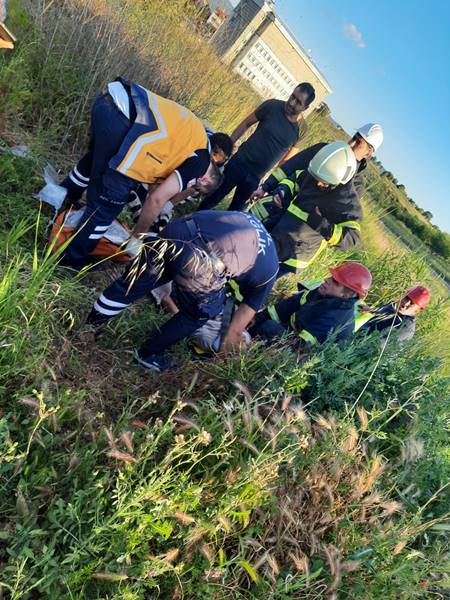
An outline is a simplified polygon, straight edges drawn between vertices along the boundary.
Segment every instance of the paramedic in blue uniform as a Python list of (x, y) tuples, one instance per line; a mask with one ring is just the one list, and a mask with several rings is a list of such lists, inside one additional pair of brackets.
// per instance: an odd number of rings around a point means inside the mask
[(154, 289), (170, 281), (174, 282), (174, 293), (179, 311), (160, 328), (159, 332), (152, 335), (137, 352), (137, 360), (143, 366), (156, 371), (165, 370), (173, 366), (165, 354), (167, 349), (180, 340), (190, 336), (209, 320), (214, 318), (222, 312), (226, 300), (225, 285), (232, 278), (239, 286), (243, 299), (222, 339), (220, 351), (228, 351), (240, 346), (244, 332), (271, 291), (278, 269), (278, 259), (273, 241), (259, 220), (248, 213), (232, 211), (202, 211), (170, 222), (161, 234), (142, 247), (135, 260), (142, 262), (129, 266), (127, 271), (101, 294), (88, 317), (88, 322), (98, 325), (119, 314), (133, 303), (146, 296)]
[(197, 179), (204, 177), (207, 183), (207, 171), (210, 166), (210, 146), (204, 126), (192, 112), (172, 101), (161, 97), (133, 82), (120, 79), (109, 84), (105, 92), (97, 96), (91, 112), (91, 135), (88, 152), (61, 184), (68, 189), (68, 196), (79, 193), (80, 188), (86, 187), (87, 206), (74, 238), (65, 251), (64, 262), (75, 267), (83, 267), (88, 256), (127, 202), (131, 191), (136, 191), (140, 184), (160, 184), (150, 191), (133, 232), (135, 236), (146, 232), (158, 216), (166, 201), (182, 190), (193, 185)]

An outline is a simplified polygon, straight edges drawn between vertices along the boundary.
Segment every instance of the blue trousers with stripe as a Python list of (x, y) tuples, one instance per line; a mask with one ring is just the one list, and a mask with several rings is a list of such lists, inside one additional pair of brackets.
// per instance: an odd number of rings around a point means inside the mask
[(79, 269), (90, 262), (89, 255), (110, 225), (119, 214), (128, 201), (130, 192), (138, 188), (139, 183), (119, 173), (108, 166), (110, 160), (117, 152), (130, 127), (130, 122), (108, 98), (104, 93), (95, 99), (91, 116), (91, 138), (88, 152), (63, 182), (63, 186), (67, 188), (71, 197), (75, 200), (80, 197), (84, 189), (83, 185), (87, 185), (87, 205), (82, 219), (78, 226), (73, 240), (66, 249), (63, 262)]
[(204, 260), (205, 247), (198, 236), (192, 232), (192, 227), (187, 227), (187, 221), (193, 222), (190, 216), (172, 221), (163, 232), (163, 240), (170, 243), (171, 249), (165, 252), (161, 262), (157, 258), (159, 241), (152, 242), (141, 256), (137, 277), (133, 279), (132, 274), (137, 265), (129, 266), (124, 274), (105, 290), (96, 301), (87, 321), (95, 324), (100, 324), (119, 314), (129, 306), (148, 295), (153, 289), (173, 280), (177, 303), (180, 311), (162, 326), (159, 332), (151, 336), (139, 350), (140, 356), (144, 358), (150, 354), (162, 355), (170, 346), (189, 336), (209, 320), (217, 316), (223, 309), (226, 297), (224, 290), (225, 276), (212, 271), (208, 260)]

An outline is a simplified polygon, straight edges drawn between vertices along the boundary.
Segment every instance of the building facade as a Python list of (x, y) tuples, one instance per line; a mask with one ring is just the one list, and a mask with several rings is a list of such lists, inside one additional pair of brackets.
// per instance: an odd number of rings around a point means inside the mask
[(229, 18), (223, 23), (210, 40), (226, 63), (230, 64), (243, 77), (265, 98), (274, 98), (287, 99), (298, 82), (307, 81), (313, 85), (316, 91), (316, 98), (308, 112), (318, 106), (333, 91), (324, 76), (274, 12), (274, 2), (266, 0), (241, 0)]

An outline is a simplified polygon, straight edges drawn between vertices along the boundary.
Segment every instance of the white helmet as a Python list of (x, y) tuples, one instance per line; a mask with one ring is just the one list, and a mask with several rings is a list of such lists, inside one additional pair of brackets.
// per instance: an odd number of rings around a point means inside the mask
[(339, 141), (328, 144), (319, 150), (309, 163), (308, 172), (317, 180), (332, 186), (342, 184), (346, 184), (354, 175), (357, 169), (357, 162), (353, 151), (349, 145), (343, 141)]
[(357, 131), (372, 148), (375, 153), (381, 145), (383, 141), (384, 137), (383, 132), (381, 125), (373, 123), (369, 123), (362, 126)]

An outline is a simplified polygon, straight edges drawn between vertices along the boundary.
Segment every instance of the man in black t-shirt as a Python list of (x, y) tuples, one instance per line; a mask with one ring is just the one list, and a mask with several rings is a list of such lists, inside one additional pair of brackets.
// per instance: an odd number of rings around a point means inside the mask
[(200, 204), (199, 210), (208, 210), (217, 205), (232, 189), (237, 187), (229, 210), (242, 210), (253, 191), (258, 187), (260, 179), (278, 163), (283, 158), (289, 158), (295, 153), (294, 146), (306, 135), (306, 126), (301, 114), (313, 101), (315, 97), (315, 90), (309, 83), (303, 82), (296, 87), (287, 101), (273, 99), (265, 101), (236, 128), (231, 135), (233, 142), (237, 141), (251, 125), (258, 123), (256, 130), (241, 146), (225, 167), (224, 174), (224, 181), (220, 187)]

